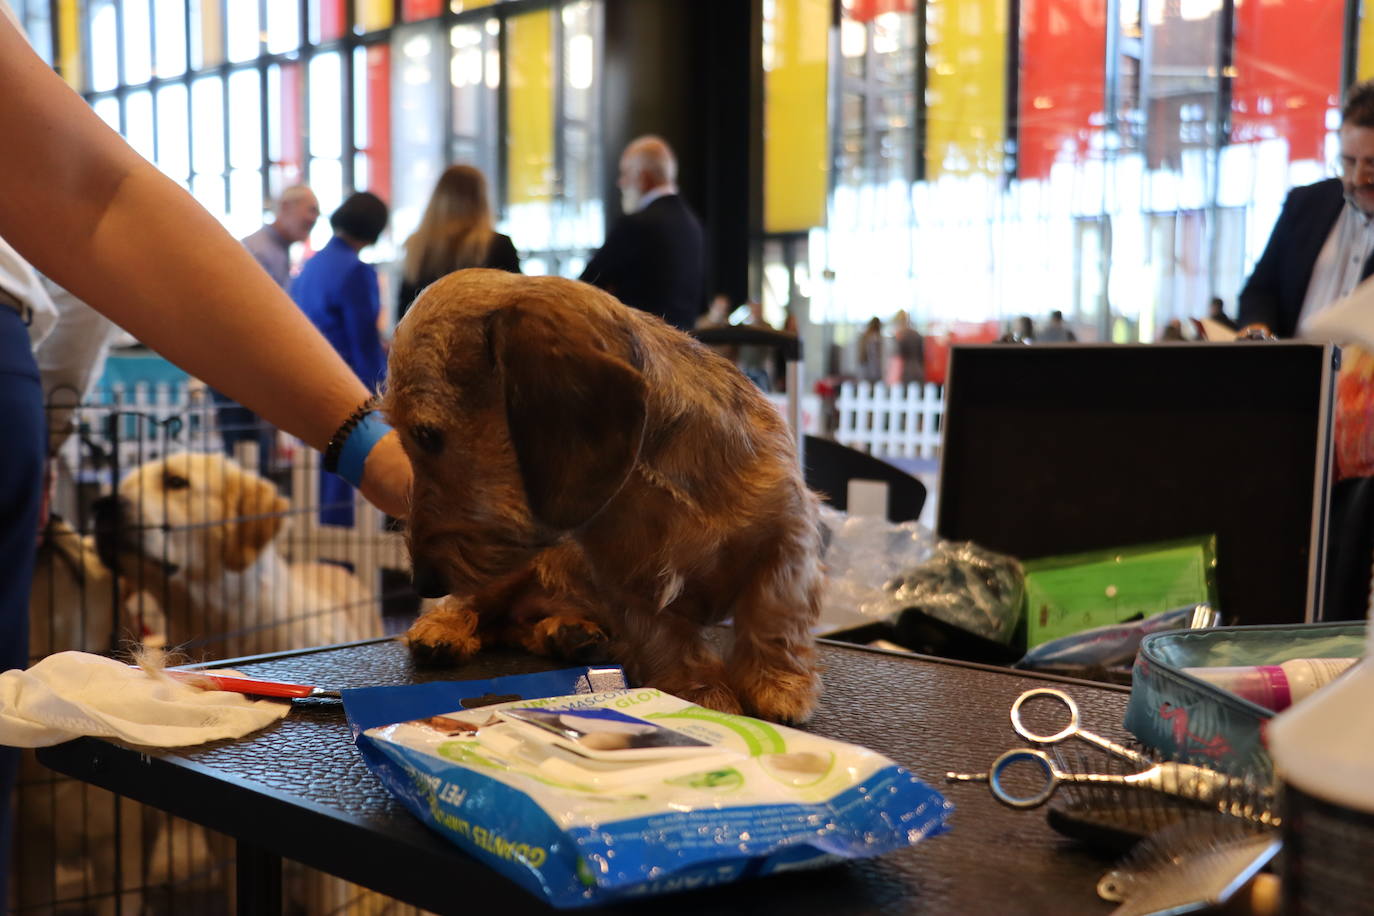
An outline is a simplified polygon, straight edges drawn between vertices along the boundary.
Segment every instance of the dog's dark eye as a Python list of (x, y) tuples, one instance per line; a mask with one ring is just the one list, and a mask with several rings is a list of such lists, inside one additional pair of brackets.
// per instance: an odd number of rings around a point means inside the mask
[(190, 481), (185, 477), (171, 473), (164, 475), (164, 489), (171, 490), (178, 490), (190, 488)]
[(443, 448), (443, 440), (442, 433), (433, 427), (423, 426), (412, 427), (411, 433), (417, 445), (423, 450), (431, 454), (439, 454)]

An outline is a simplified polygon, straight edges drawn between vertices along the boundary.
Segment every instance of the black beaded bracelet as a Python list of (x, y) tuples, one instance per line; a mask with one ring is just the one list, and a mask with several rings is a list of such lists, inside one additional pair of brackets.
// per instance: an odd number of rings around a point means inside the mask
[(367, 414), (376, 409), (380, 402), (380, 395), (373, 395), (356, 408), (334, 433), (327, 445), (323, 455), (323, 466), (326, 471), (337, 473), (341, 450), (353, 430)]

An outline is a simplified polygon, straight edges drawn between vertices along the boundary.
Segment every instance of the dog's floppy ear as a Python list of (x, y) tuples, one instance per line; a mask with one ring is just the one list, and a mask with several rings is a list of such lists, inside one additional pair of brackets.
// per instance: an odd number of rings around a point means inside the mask
[(531, 514), (539, 522), (557, 530), (574, 530), (595, 515), (622, 487), (638, 457), (645, 426), (645, 388), (642, 373), (606, 349), (606, 342), (581, 314), (545, 301), (507, 307), (493, 313), (488, 323), (489, 343), (503, 387), (507, 420)]
[(255, 474), (236, 468), (226, 468), (225, 481), (225, 496), (228, 514), (238, 520), (230, 522), (225, 544), (225, 563), (232, 571), (241, 571), (251, 565), (263, 548), (276, 537), (284, 522), (282, 515), (289, 507), (289, 502), (278, 493), (274, 485)]

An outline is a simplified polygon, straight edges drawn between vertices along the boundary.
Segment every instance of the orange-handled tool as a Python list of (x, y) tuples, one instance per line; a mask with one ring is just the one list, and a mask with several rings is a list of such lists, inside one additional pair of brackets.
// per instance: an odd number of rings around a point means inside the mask
[(217, 689), (264, 697), (289, 698), (341, 698), (340, 691), (306, 685), (245, 677), (229, 673), (199, 670), (162, 669), (162, 673), (174, 679), (205, 689)]

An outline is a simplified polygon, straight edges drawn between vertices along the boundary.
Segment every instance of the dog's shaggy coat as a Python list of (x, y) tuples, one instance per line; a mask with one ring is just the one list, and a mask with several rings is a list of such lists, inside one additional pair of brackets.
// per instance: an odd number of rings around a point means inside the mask
[[(679, 331), (585, 284), (553, 277), (533, 278), (486, 270), (465, 270), (438, 281), (420, 296), (394, 335), (384, 407), (415, 468), (408, 537), (417, 588), (425, 597), (451, 596), (413, 625), (406, 638), (417, 658), (451, 661), (469, 658), (486, 639), (514, 643), (538, 652), (577, 660), (605, 647), (634, 680), (723, 711), (742, 711), (780, 721), (804, 721), (820, 694), (812, 635), (821, 584), (816, 498), (804, 485), (791, 436), (780, 414), (732, 364)], [(709, 645), (703, 627), (730, 618), (735, 622), (727, 663)]]

